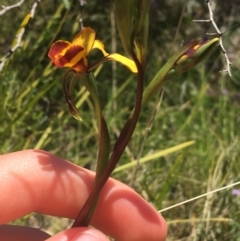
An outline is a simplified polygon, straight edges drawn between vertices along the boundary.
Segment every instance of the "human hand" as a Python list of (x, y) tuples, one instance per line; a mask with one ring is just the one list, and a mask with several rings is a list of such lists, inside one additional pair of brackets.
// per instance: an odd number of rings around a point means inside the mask
[[(32, 212), (34, 212), (74, 219), (84, 204), (93, 187), (95, 173), (75, 165), (51, 154), (40, 150), (26, 150), (0, 156), (0, 175), (1, 179), (0, 184), (0, 225), (21, 217)], [(113, 179), (109, 179), (103, 189), (100, 196), (99, 201), (91, 222), (91, 225), (99, 230), (87, 227), (72, 228), (61, 232), (52, 237), (41, 230), (27, 227), (22, 227), (7, 225), (0, 226), (0, 241), (17, 241), (21, 240), (28, 241), (38, 241), (42, 240), (55, 241), (108, 241), (109, 239), (103, 233), (111, 236), (120, 241), (162, 241), (166, 238), (167, 228), (166, 223), (160, 214), (156, 211), (143, 199), (129, 187)]]

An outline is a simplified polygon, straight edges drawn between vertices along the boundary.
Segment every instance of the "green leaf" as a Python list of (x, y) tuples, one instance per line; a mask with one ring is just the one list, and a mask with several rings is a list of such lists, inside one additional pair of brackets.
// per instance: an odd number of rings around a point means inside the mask
[(133, 38), (134, 38), (139, 35), (142, 30), (143, 27), (146, 23), (146, 18), (148, 18), (148, 14), (150, 7), (151, 1), (149, 0), (136, 0), (135, 2), (133, 16), (134, 17), (133, 22)]
[(132, 48), (131, 37), (133, 29), (132, 22), (132, 16), (133, 6), (134, 0), (115, 0), (114, 8), (114, 12), (116, 21), (117, 27), (124, 50), (131, 56), (132, 56), (133, 49)]

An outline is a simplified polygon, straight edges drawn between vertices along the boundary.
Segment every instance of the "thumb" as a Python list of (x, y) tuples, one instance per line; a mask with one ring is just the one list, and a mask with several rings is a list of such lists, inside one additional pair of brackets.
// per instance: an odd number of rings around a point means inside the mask
[(63, 231), (52, 237), (47, 239), (46, 241), (110, 241), (104, 234), (97, 230), (92, 228), (84, 227), (76, 227), (78, 228), (73, 228)]

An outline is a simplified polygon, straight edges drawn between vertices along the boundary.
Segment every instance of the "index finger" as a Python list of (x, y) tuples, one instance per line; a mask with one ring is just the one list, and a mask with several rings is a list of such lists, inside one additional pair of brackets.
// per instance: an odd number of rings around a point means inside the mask
[[(0, 194), (0, 208), (1, 212), (0, 219), (0, 224), (13, 220), (32, 212), (37, 212), (50, 215), (67, 217), (74, 219), (84, 204), (93, 187), (95, 173), (75, 165), (69, 162), (44, 151), (36, 150), (27, 150), (0, 156), (0, 171), (1, 175)], [(118, 240), (145, 241), (165, 240), (167, 230), (165, 221), (150, 205), (135, 192), (127, 186), (113, 179), (109, 179), (103, 189), (94, 215), (91, 224), (102, 231)]]

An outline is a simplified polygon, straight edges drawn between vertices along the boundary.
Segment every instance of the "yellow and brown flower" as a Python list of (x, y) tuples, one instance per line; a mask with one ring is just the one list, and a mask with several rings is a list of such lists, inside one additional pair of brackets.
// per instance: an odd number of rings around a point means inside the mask
[[(131, 70), (133, 73), (137, 73), (137, 69), (134, 61), (126, 57), (116, 53), (109, 54), (105, 51), (103, 43), (100, 41), (95, 39), (96, 34), (95, 34), (94, 30), (89, 27), (85, 27), (87, 28), (83, 28), (81, 32), (75, 36), (72, 42), (65, 41), (61, 40), (55, 42), (51, 47), (49, 51), (48, 55), (54, 65), (59, 68), (67, 67), (72, 69), (76, 72), (81, 73), (90, 71), (94, 67), (105, 62), (110, 60), (114, 60), (121, 63)], [(100, 50), (105, 57), (93, 65), (89, 65), (88, 56), (91, 50), (96, 48)]]

